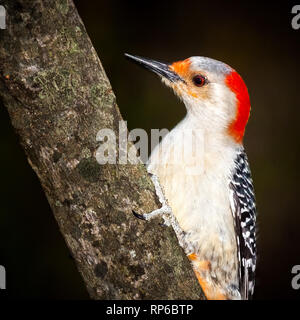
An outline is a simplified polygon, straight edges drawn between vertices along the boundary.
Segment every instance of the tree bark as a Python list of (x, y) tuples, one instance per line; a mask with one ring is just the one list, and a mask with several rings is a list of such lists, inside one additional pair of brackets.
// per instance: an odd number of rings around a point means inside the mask
[(121, 118), (112, 89), (80, 18), (71, 0), (34, 1), (18, 0), (1, 1), (7, 12), (6, 30), (0, 30), (0, 96), (9, 113), (12, 124), (26, 153), (30, 164), (38, 176), (63, 236), (74, 258), (91, 297), (95, 299), (202, 299), (203, 295), (189, 263), (171, 227), (160, 227), (158, 219), (148, 222), (138, 220), (132, 214), (133, 209), (139, 212), (149, 212), (160, 205), (155, 194), (154, 188), (143, 165), (98, 164), (94, 155), (99, 146), (96, 140), (97, 132), (103, 128), (113, 129), (118, 136), (118, 124)]

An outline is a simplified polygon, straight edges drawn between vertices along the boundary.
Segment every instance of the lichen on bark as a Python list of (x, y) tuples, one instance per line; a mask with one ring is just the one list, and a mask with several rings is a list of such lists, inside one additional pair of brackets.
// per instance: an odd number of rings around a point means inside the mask
[(131, 213), (133, 209), (142, 212), (147, 212), (157, 208), (159, 204), (152, 184), (143, 165), (98, 164), (95, 155), (98, 145), (96, 138), (97, 132), (103, 128), (109, 128), (118, 133), (118, 123), (122, 119), (116, 104), (116, 100), (105, 72), (74, 6), (71, 0), (42, 1), (8, 0), (2, 2), (7, 11), (7, 29), (0, 32), (0, 96), (9, 113), (14, 128), (26, 153), (29, 162), (39, 178), (57, 222), (92, 298), (97, 299), (195, 299), (204, 298), (183, 250), (179, 246), (175, 235), (171, 227), (160, 227), (157, 220), (145, 223), (134, 218)]

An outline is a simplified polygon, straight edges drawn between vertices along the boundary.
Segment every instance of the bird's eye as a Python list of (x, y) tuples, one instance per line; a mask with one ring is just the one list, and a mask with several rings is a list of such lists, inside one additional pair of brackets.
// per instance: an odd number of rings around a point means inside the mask
[(194, 84), (199, 87), (203, 86), (207, 82), (206, 77), (205, 77), (201, 75), (197, 75), (192, 78), (194, 79), (192, 79)]

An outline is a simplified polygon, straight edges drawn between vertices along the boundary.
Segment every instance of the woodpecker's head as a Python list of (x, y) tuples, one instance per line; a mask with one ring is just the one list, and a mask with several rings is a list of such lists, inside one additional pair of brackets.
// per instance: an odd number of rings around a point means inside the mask
[(195, 118), (201, 125), (206, 127), (210, 130), (213, 130), (228, 134), (236, 143), (241, 143), (250, 112), (250, 102), (247, 88), (244, 82), (238, 73), (229, 66), (219, 61), (210, 58), (197, 56), (189, 58), (185, 60), (167, 64), (156, 61), (127, 54), (124, 54), (130, 59), (159, 75), (167, 86), (171, 87), (178, 96), (182, 99), (186, 106), (187, 112)]

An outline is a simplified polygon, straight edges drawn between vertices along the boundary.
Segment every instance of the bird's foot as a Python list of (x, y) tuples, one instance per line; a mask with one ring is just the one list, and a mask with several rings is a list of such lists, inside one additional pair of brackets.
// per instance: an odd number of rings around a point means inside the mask
[(164, 195), (157, 176), (151, 173), (149, 173), (155, 187), (155, 190), (161, 204), (162, 204), (161, 208), (155, 210), (149, 213), (140, 214), (132, 210), (134, 216), (142, 220), (148, 221), (155, 217), (161, 216), (164, 221), (163, 226), (172, 226), (175, 232), (178, 239), (180, 245), (185, 249), (188, 247), (186, 240), (186, 234), (181, 228), (175, 216), (172, 211), (171, 207), (168, 204), (166, 199)]
[(155, 175), (150, 173), (151, 179), (154, 185), (156, 193), (162, 206), (161, 207), (161, 208), (155, 210), (149, 213), (140, 214), (134, 211), (132, 211), (135, 217), (139, 218), (139, 219), (148, 221), (155, 217), (161, 216), (164, 220), (164, 225), (168, 226), (172, 224), (171, 221), (173, 219), (170, 219), (173, 214), (172, 211), (171, 207), (168, 205), (167, 200), (166, 200), (161, 187), (159, 181), (158, 177)]

